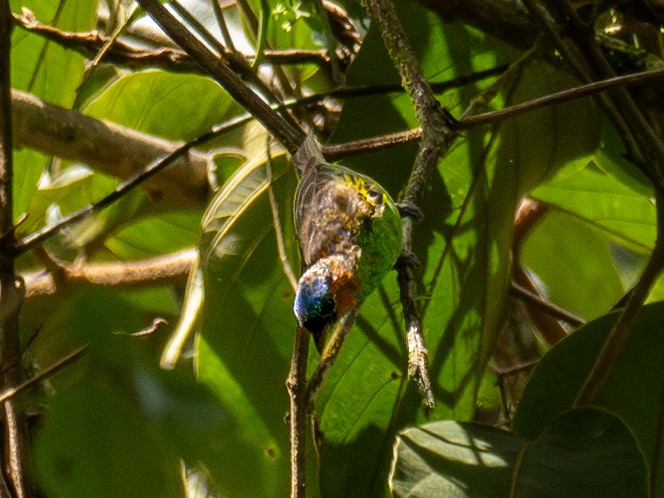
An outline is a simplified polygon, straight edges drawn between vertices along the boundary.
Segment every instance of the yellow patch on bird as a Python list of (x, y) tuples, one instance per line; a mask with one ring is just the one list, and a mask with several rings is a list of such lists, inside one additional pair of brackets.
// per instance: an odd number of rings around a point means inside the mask
[(344, 173), (344, 178), (347, 184), (362, 196), (365, 201), (371, 208), (375, 209), (382, 205), (386, 200), (386, 195), (378, 185), (370, 184), (368, 186), (364, 178)]

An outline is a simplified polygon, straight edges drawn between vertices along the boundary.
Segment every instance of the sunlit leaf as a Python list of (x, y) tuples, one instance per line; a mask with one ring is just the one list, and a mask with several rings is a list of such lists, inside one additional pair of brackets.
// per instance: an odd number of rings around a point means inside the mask
[(176, 74), (155, 70), (150, 70), (137, 73), (127, 74), (117, 80), (87, 106), (86, 114), (97, 118), (106, 119), (130, 128), (165, 138), (179, 140), (190, 140), (209, 130), (212, 126), (237, 113), (240, 108), (219, 85), (210, 79), (201, 76)]
[(606, 161), (601, 157), (588, 162), (581, 170), (577, 167), (565, 169), (548, 181), (531, 192), (532, 197), (580, 219), (603, 232), (613, 240), (620, 244), (646, 254), (652, 250), (656, 231), (654, 202), (641, 186), (635, 186), (636, 190), (620, 182), (613, 176), (601, 169), (601, 164)]
[(536, 275), (548, 299), (586, 319), (592, 319), (607, 312), (621, 298), (625, 291), (605, 234), (593, 228), (567, 213), (556, 211), (547, 215), (535, 228), (524, 243), (521, 254), (521, 262)]

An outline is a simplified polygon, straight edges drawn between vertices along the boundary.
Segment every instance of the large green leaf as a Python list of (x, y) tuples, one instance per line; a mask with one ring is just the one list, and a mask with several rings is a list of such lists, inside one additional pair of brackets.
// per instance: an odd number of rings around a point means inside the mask
[[(664, 471), (664, 461), (661, 457), (662, 438), (661, 433), (662, 407), (661, 394), (664, 390), (664, 338), (660, 332), (664, 317), (664, 301), (644, 306), (633, 327), (627, 343), (617, 359), (607, 379), (593, 403), (610, 410), (620, 416), (633, 432), (650, 466), (652, 479), (658, 479), (650, 484), (658, 496), (664, 496), (664, 481), (660, 477)], [(517, 433), (530, 438), (536, 437), (543, 431), (546, 424), (558, 415), (570, 409), (608, 334), (618, 316), (614, 313), (589, 323), (558, 344), (546, 354), (537, 367), (527, 385), (514, 420), (514, 428)]]
[[(44, 339), (38, 338), (32, 349), (37, 360), (46, 364), (54, 360), (45, 358), (55, 355), (73, 341), (89, 343), (87, 356), (52, 380), (55, 395), (49, 407), (43, 428), (38, 434), (36, 446), (36, 465), (41, 484), (54, 496), (182, 496), (182, 483), (179, 478), (181, 458), (191, 465), (211, 466), (217, 456), (216, 443), (225, 433), (225, 415), (217, 400), (205, 386), (196, 382), (191, 372), (165, 372), (157, 368), (155, 355), (150, 351), (160, 342), (155, 334), (138, 337), (130, 335), (146, 327), (153, 318), (113, 291), (75, 292), (63, 300), (51, 319), (43, 328)], [(54, 346), (40, 355), (42, 346)]]
[(564, 414), (552, 421), (538, 438), (532, 441), (492, 427), (448, 421), (435, 422), (403, 431), (398, 437), (394, 454), (395, 460), (390, 482), (395, 497), (430, 498), (557, 497), (582, 498), (591, 497), (647, 497), (647, 469), (641, 453), (630, 431), (617, 416), (597, 409), (583, 409)]
[[(227, 411), (226, 432), (217, 442), (218, 457), (209, 470), (219, 488), (230, 496), (286, 496), (289, 484), (288, 431), (284, 419), (289, 404), (285, 385), (295, 325), (292, 309), (293, 290), (285, 276), (277, 248), (277, 241), (269, 198), (269, 170), (261, 155), (256, 155), (253, 160), (244, 165), (225, 185), (212, 202), (203, 220), (203, 233), (200, 245), (200, 254), (205, 293), (196, 367), (199, 379), (214, 391)], [(293, 169), (282, 154), (273, 159), (271, 169), (272, 186), (278, 203), (287, 254), (293, 256), (295, 247), (292, 217), (292, 203), (296, 179)]]
[(566, 213), (554, 210), (540, 222), (526, 240), (521, 252), (521, 262), (536, 274), (549, 300), (587, 319), (592, 319), (605, 313), (621, 298), (625, 290), (610, 249), (610, 245), (605, 233), (597, 230), (577, 218)]
[(604, 166), (612, 161), (607, 154), (600, 151), (583, 163), (572, 164), (531, 192), (532, 197), (582, 220), (604, 233), (617, 243), (644, 254), (652, 250), (656, 232), (656, 217), (654, 203), (648, 188), (630, 180), (623, 174), (618, 177), (617, 168)]
[[(43, 37), (16, 27), (12, 35), (12, 61), (11, 71), (12, 87), (32, 93), (54, 104), (69, 108), (73, 103), (85, 69), (85, 58), (76, 52), (50, 41)], [(11, 0), (10, 5), (13, 12), (20, 13), (22, 6), (30, 9), (38, 20), (64, 31), (79, 32), (89, 31), (96, 26), (98, 0)]]
[(215, 124), (219, 123), (239, 112), (240, 108), (217, 83), (206, 77), (195, 75), (175, 74), (157, 70), (148, 70), (143, 72), (127, 74), (116, 80), (86, 107), (86, 114), (97, 118), (109, 120), (136, 130), (173, 140), (190, 140), (207, 131)]

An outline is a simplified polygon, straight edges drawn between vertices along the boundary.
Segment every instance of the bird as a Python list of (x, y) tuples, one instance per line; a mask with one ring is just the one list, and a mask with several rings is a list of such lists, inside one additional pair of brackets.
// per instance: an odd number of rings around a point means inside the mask
[(303, 271), (297, 286), (293, 309), (298, 322), (311, 333), (318, 351), (322, 352), (329, 327), (347, 313), (357, 308), (378, 285), (386, 274), (393, 268), (401, 252), (402, 231), (400, 214), (390, 195), (373, 179), (343, 166), (326, 162), (314, 137), (309, 134), (294, 156), (294, 162), (301, 176), (295, 195), (294, 220), (302, 257)]

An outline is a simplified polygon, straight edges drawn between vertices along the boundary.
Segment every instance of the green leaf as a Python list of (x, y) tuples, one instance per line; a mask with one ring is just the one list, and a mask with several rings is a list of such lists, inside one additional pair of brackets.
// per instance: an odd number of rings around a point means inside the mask
[[(587, 160), (588, 155), (596, 151), (600, 145), (598, 109), (590, 98), (577, 100), (524, 113), (506, 121), (500, 128), (499, 163), (502, 168), (518, 167), (520, 173), (519, 182), (520, 193), (525, 194), (540, 183), (548, 175), (553, 175), (561, 166), (574, 167), (579, 160), (583, 165)], [(534, 61), (521, 67), (513, 85), (510, 89), (507, 104), (512, 105), (540, 97), (579, 85), (580, 83), (566, 73), (546, 63)], [(584, 119), (577, 119), (580, 114)]]
[(539, 223), (528, 236), (521, 250), (521, 262), (536, 275), (549, 300), (565, 308), (586, 319), (593, 319), (605, 313), (623, 296), (625, 289), (612, 255), (609, 241), (605, 233), (564, 212), (554, 210)]
[[(221, 122), (239, 112), (240, 108), (218, 84), (209, 78), (195, 75), (174, 74), (158, 70), (148, 70), (143, 72), (127, 74), (119, 78), (87, 106), (85, 112), (92, 117), (109, 120), (124, 126), (153, 135), (174, 140), (190, 140), (209, 130), (213, 125)], [(196, 102), (191, 102), (194, 95)]]
[(37, 439), (37, 467), (45, 487), (55, 496), (182, 496), (182, 484), (179, 479), (181, 458), (191, 465), (212, 466), (218, 456), (216, 442), (222, 440), (227, 431), (225, 414), (215, 397), (206, 386), (196, 382), (193, 373), (181, 371), (166, 372), (157, 368), (156, 360), (147, 345), (157, 334), (138, 337), (131, 335), (150, 323), (139, 307), (109, 291), (87, 291), (74, 294), (59, 307), (54, 317), (43, 329), (44, 333), (58, 338), (57, 347), (73, 339), (89, 343), (87, 357), (67, 370), (68, 380), (54, 379), (55, 394), (45, 424)]
[[(222, 492), (235, 497), (286, 496), (289, 488), (288, 430), (284, 420), (288, 407), (288, 398), (284, 382), (288, 372), (295, 322), (292, 312), (293, 290), (285, 276), (279, 256), (268, 191), (269, 173), (264, 159), (259, 155), (238, 170), (212, 201), (204, 218), (200, 254), (205, 294), (196, 365), (199, 380), (210, 388), (219, 399), (227, 414), (224, 436), (217, 441), (217, 459), (207, 469)], [(286, 251), (294, 262), (295, 238), (293, 233), (292, 204), (296, 181), (294, 170), (281, 153), (272, 160), (272, 185), (278, 204)]]
[(394, 452), (395, 460), (390, 480), (391, 489), (396, 497), (492, 498), (497, 496), (522, 497), (557, 497), (584, 498), (589, 496), (616, 497), (647, 497), (647, 470), (643, 458), (630, 431), (618, 417), (602, 410), (584, 409), (564, 414), (552, 421), (537, 440), (531, 441), (495, 428), (476, 424), (447, 421), (435, 422), (403, 431), (398, 437)]
[[(649, 464), (652, 476), (661, 476), (664, 471), (664, 461), (661, 457), (661, 425), (662, 415), (661, 394), (664, 390), (664, 365), (661, 359), (664, 355), (664, 337), (659, 332), (664, 316), (664, 301), (645, 306), (634, 323), (628, 341), (619, 356), (593, 404), (610, 410), (622, 418), (634, 434)], [(546, 424), (558, 415), (570, 409), (608, 334), (618, 316), (614, 313), (589, 323), (552, 348), (540, 362), (526, 387), (514, 419), (514, 430), (525, 437), (534, 438), (542, 432)], [(659, 479), (651, 484), (657, 495), (664, 493), (664, 481)]]
[[(26, 91), (36, 95), (51, 103), (69, 108), (74, 102), (77, 88), (81, 82), (85, 65), (85, 58), (74, 51), (66, 49), (35, 34), (16, 27), (12, 34), (11, 68), (10, 69), (12, 88)], [(93, 29), (95, 25), (98, 0), (76, 0), (59, 2), (47, 0), (22, 0), (9, 2), (13, 12), (20, 12), (21, 7), (26, 7), (33, 11), (37, 19), (65, 31), (81, 32)], [(48, 157), (31, 150), (14, 151), (14, 219), (28, 211), (28, 207), (37, 189), (39, 180), (48, 162)]]
[(123, 260), (128, 260), (159, 255), (180, 250), (189, 247), (193, 247), (196, 243), (201, 214), (195, 211), (174, 209), (176, 210), (155, 215), (137, 216), (127, 216), (120, 228), (105, 240), (105, 246), (113, 255)]
[[(16, 27), (12, 34), (12, 46), (11, 71), (12, 87), (32, 93), (51, 103), (69, 108), (73, 103), (85, 69), (85, 57), (56, 43), (49, 41), (44, 37)], [(62, 1), (40, 0), (11, 0), (10, 5), (13, 12), (20, 13), (22, 6), (30, 9), (38, 20), (59, 29), (71, 32), (83, 32), (92, 30), (96, 24), (98, 0), (74, 0)]]
[(261, 19), (263, 3), (267, 4), (270, 9), (270, 14), (268, 19), (267, 38), (268, 45), (275, 49), (286, 49), (295, 47), (315, 49), (321, 46), (314, 43), (314, 33), (311, 28), (309, 20), (311, 16), (316, 16), (314, 4), (310, 2), (284, 2), (280, 0), (268, 0), (264, 2), (260, 0), (249, 0), (248, 3), (252, 8), (257, 19)]
[[(69, 108), (74, 102), (77, 88), (81, 82), (85, 65), (85, 58), (74, 51), (67, 49), (40, 36), (16, 27), (13, 31), (11, 41), (12, 45), (10, 69), (12, 88), (29, 92), (51, 103)], [(95, 25), (98, 0), (74, 0), (68, 1), (34, 0), (12, 1), (10, 3), (12, 11), (18, 13), (24, 6), (33, 11), (37, 19), (65, 31), (82, 32), (92, 30)], [(47, 156), (31, 150), (14, 150), (14, 219), (26, 212), (37, 190), (39, 180), (49, 160)]]
[(534, 198), (582, 220), (604, 233), (617, 243), (641, 253), (649, 253), (654, 245), (656, 230), (654, 201), (643, 187), (631, 181), (627, 184), (622, 183), (612, 175), (602, 169), (601, 165), (606, 163), (606, 158), (598, 154), (579, 168), (579, 164), (569, 165), (548, 181), (532, 191), (530, 195)]

